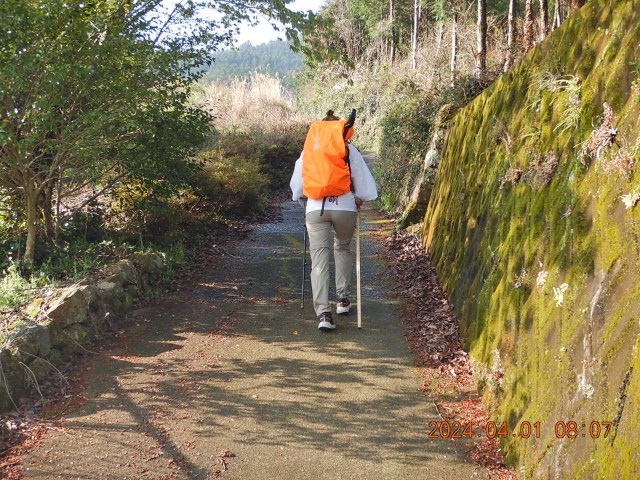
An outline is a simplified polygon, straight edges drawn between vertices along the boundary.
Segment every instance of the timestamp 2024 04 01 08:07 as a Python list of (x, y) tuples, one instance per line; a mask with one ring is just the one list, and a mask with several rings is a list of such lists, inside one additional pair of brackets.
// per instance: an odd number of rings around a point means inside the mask
[[(427, 438), (435, 438), (450, 439), (479, 437), (484, 436), (489, 439), (513, 436), (525, 439), (541, 437), (541, 422), (530, 422), (526, 421), (520, 422), (516, 429), (510, 430), (505, 422), (498, 423), (491, 421), (487, 422), (484, 428), (478, 426), (474, 427), (472, 422), (463, 423), (456, 421), (444, 421), (438, 422), (432, 420), (429, 424), (430, 432)], [(613, 422), (603, 421), (593, 421), (586, 423), (571, 421), (567, 422), (559, 421), (555, 423), (555, 438), (568, 438), (573, 439), (578, 437), (595, 439), (608, 437)]]

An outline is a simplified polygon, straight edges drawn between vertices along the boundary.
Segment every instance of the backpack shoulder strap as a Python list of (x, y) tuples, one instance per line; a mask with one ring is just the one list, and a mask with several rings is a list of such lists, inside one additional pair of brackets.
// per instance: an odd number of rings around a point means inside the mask
[(353, 127), (355, 123), (356, 115), (356, 110), (352, 109), (348, 119), (344, 126), (343, 133), (343, 137), (345, 141), (345, 162), (348, 166), (350, 177), (350, 189), (352, 193), (355, 193), (355, 188), (353, 184), (352, 172), (351, 168), (350, 159), (349, 145), (347, 142), (351, 137), (353, 133)]
[(345, 143), (345, 162), (347, 165), (349, 171), (350, 179), (350, 191), (355, 194), (355, 188), (353, 182), (352, 170), (351, 168), (350, 157), (349, 144)]

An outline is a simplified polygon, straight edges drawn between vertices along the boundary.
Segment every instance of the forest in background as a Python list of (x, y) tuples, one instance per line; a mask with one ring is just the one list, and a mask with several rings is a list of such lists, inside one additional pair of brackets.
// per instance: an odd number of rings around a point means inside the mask
[(290, 43), (276, 40), (254, 46), (248, 42), (241, 45), (236, 49), (229, 49), (218, 52), (212, 64), (206, 73), (200, 80), (201, 84), (206, 85), (212, 82), (231, 82), (239, 78), (246, 77), (254, 73), (260, 73), (279, 78), (285, 87), (290, 89), (294, 87), (294, 80), (295, 76), (303, 65), (303, 54), (292, 51)]
[(444, 104), (451, 104), (455, 109), (463, 107), (522, 57), (585, 2), (576, 0), (477, 0), (473, 2), (436, 0), (431, 2), (416, 0), (330, 0), (320, 14), (331, 21), (332, 27), (314, 39), (327, 53), (315, 50), (316, 57), (300, 74), (298, 96), (300, 110), (318, 119), (329, 107), (345, 115), (352, 108), (357, 108), (359, 116), (354, 141), (358, 146), (378, 150), (380, 160), (375, 173), (380, 187), (382, 208), (395, 214), (402, 212), (424, 158), (437, 113)]

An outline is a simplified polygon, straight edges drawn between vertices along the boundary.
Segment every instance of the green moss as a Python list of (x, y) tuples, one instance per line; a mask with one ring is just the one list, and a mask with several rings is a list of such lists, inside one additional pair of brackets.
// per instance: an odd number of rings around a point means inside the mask
[(634, 318), (630, 318), (623, 332), (618, 337), (614, 343), (607, 351), (602, 358), (602, 362), (606, 364), (610, 362), (614, 356), (619, 350), (623, 344), (627, 341), (627, 337), (630, 331), (637, 325), (637, 320)]
[[(618, 141), (633, 146), (638, 139), (637, 116), (640, 110), (634, 97), (626, 92), (638, 74), (626, 72), (632, 59), (628, 46), (640, 43), (637, 13), (640, 2), (613, 1), (613, 16), (605, 0), (592, 0), (587, 7), (571, 17), (505, 78), (488, 89), (454, 119), (440, 167), (440, 176), (425, 218), (424, 239), (458, 314), (473, 358), (490, 366), (494, 349), (501, 351), (506, 377), (502, 390), (485, 394), (493, 409), (490, 417), (541, 422), (548, 425), (562, 418), (611, 418), (616, 412), (617, 379), (639, 326), (631, 317), (640, 315), (640, 268), (640, 208), (625, 211), (618, 197), (640, 187), (638, 181), (605, 174), (596, 160), (581, 165), (576, 153), (591, 134), (605, 100), (615, 109)], [(533, 155), (544, 155), (553, 150), (561, 158), (551, 183), (535, 192), (525, 181), (499, 189), (501, 177), (512, 165), (526, 171)], [(536, 465), (558, 454), (559, 442), (550, 431), (537, 442), (509, 439), (503, 445), (510, 464), (526, 464), (529, 473), (536, 472)], [(557, 128), (567, 111), (559, 105), (568, 93), (536, 88), (533, 79), (545, 74), (582, 78), (578, 121), (567, 128)], [(563, 452), (575, 468), (567, 472), (567, 479), (583, 472), (611, 472), (603, 463), (611, 458), (601, 450), (602, 441), (579, 449), (569, 444)], [(592, 399), (582, 398), (576, 379), (593, 357), (607, 361), (591, 366), (595, 393)], [(590, 322), (589, 307), (602, 271), (607, 287), (596, 309), (603, 314)], [(499, 118), (513, 140), (510, 151), (495, 142), (495, 119)], [(557, 307), (553, 289), (568, 283), (562, 306)], [(536, 286), (536, 278), (541, 271), (549, 272), (545, 286)], [(463, 205), (457, 199), (463, 188), (461, 178), (467, 182)], [(514, 288), (524, 268), (527, 273), (521, 286)], [(620, 472), (631, 467), (619, 458)], [(468, 219), (484, 219), (472, 226)], [(626, 439), (633, 437), (626, 428)]]
[(640, 294), (640, 285), (636, 285), (633, 291), (627, 299), (625, 303), (618, 308), (616, 314), (610, 317), (607, 322), (605, 330), (602, 336), (602, 342), (606, 343), (616, 330), (621, 320), (628, 315), (629, 310), (636, 302)]
[[(637, 408), (633, 408), (640, 399), (640, 376), (637, 372), (640, 367), (640, 363), (638, 355), (638, 348), (640, 344), (640, 338), (636, 335), (634, 339), (635, 346), (630, 364), (630, 369), (616, 394), (620, 394), (616, 400), (616, 406), (628, 407), (618, 411), (620, 415), (619, 420), (613, 431), (615, 435), (611, 435), (608, 442), (598, 442), (594, 453), (592, 456), (595, 473), (594, 477), (601, 478), (637, 478), (640, 473), (637, 462), (637, 446), (640, 442), (640, 413)], [(608, 417), (614, 421), (616, 417)]]

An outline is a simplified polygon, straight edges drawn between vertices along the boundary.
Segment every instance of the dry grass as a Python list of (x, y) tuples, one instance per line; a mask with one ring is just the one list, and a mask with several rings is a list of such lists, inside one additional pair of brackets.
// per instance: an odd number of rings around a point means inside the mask
[(518, 168), (510, 167), (505, 173), (501, 179), (499, 189), (502, 190), (505, 184), (509, 183), (513, 186), (518, 183), (522, 175), (522, 170)]
[(603, 112), (600, 125), (592, 131), (588, 140), (583, 143), (578, 155), (579, 160), (584, 164), (587, 156), (599, 160), (604, 149), (613, 145), (617, 135), (618, 131), (614, 126), (616, 119), (610, 106), (605, 102), (603, 105)]
[(577, 157), (581, 163), (586, 164), (586, 160), (589, 158), (595, 159), (601, 167), (604, 173), (608, 175), (615, 172), (621, 175), (630, 175), (637, 161), (637, 156), (640, 149), (640, 141), (636, 142), (633, 146), (629, 146), (624, 138), (618, 142), (618, 130), (615, 126), (617, 120), (610, 106), (605, 102), (603, 105), (603, 113), (601, 119), (600, 125), (592, 131), (589, 138), (582, 145)]
[(194, 100), (195, 103), (205, 109), (215, 117), (215, 126), (222, 131), (258, 131), (283, 133), (306, 121), (297, 111), (294, 94), (284, 87), (280, 78), (257, 72), (253, 72), (249, 77), (238, 78), (229, 83), (223, 82), (213, 82), (203, 87)]
[(540, 154), (534, 152), (528, 168), (522, 179), (531, 186), (534, 191), (539, 190), (549, 184), (553, 178), (559, 162), (559, 157), (557, 153), (553, 151), (549, 151), (544, 157)]

